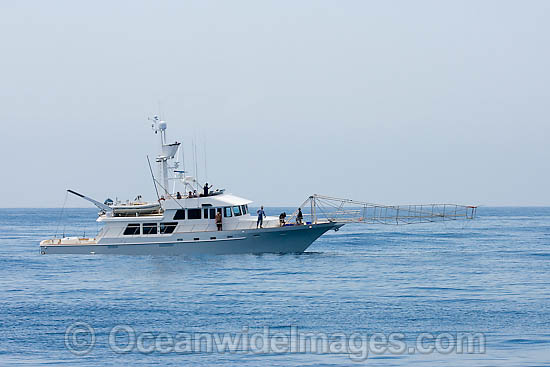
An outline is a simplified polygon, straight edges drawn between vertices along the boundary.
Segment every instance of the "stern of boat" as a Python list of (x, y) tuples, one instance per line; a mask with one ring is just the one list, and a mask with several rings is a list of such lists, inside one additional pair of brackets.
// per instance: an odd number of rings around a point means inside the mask
[(44, 240), (40, 242), (40, 253), (44, 255), (48, 253), (50, 249), (55, 248), (60, 249), (58, 248), (69, 246), (77, 246), (96, 245), (97, 243), (96, 238), (67, 237), (62, 238), (57, 238)]

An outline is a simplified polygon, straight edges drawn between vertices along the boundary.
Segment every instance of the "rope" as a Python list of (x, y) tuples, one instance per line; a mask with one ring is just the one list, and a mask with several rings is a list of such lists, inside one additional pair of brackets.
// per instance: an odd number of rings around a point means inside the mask
[[(61, 210), (60, 215), (58, 219), (56, 228), (54, 238), (57, 238), (58, 231), (60, 223), (62, 219), (68, 196), (68, 191), (66, 191), (65, 194), (64, 202)], [(65, 225), (63, 228), (63, 238), (64, 236)]]
[[(163, 189), (167, 192), (169, 191), (157, 180), (153, 176), (153, 180)], [(183, 209), (185, 209), (177, 200), (173, 200)], [(173, 199), (173, 196), (170, 194), (168, 194), (169, 197)], [(160, 203), (160, 198), (159, 200), (159, 205)], [(161, 206), (162, 208), (162, 205)]]

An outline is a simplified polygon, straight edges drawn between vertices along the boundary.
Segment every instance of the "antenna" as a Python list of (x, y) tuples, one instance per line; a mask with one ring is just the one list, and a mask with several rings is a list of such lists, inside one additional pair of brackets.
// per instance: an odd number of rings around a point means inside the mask
[(204, 159), (205, 177), (205, 181), (208, 182), (207, 164), (207, 157), (206, 142), (206, 138), (204, 134), (203, 137), (203, 147)]
[(196, 137), (194, 136), (192, 141), (193, 157), (194, 172), (195, 178), (195, 189), (198, 190), (199, 190), (198, 183), (199, 178), (198, 175), (198, 167), (197, 156), (196, 141)]
[(194, 143), (194, 149), (195, 161), (195, 165), (196, 179), (197, 191), (200, 191), (199, 184), (198, 185), (199, 180), (198, 167), (197, 147), (196, 143), (195, 145)]
[(181, 161), (183, 173), (184, 179), (186, 175), (185, 160), (184, 147), (182, 145), (180, 152)]

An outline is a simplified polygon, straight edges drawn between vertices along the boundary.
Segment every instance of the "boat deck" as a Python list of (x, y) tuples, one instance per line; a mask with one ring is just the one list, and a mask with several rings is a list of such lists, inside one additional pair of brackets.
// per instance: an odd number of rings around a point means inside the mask
[(90, 245), (97, 244), (97, 240), (94, 238), (88, 238), (70, 237), (67, 237), (63, 238), (59, 238), (44, 240), (40, 242), (40, 246), (57, 245)]

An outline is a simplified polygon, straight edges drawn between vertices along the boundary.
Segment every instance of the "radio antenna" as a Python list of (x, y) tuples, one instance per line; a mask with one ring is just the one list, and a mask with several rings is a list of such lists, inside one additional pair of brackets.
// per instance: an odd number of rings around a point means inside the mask
[(207, 144), (206, 143), (206, 138), (204, 134), (203, 136), (203, 145), (204, 161), (205, 177), (205, 181), (208, 182), (208, 178), (207, 163), (207, 152), (206, 148)]

